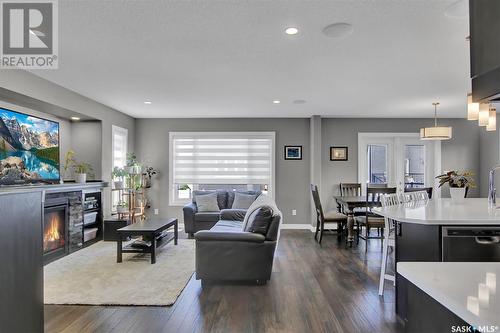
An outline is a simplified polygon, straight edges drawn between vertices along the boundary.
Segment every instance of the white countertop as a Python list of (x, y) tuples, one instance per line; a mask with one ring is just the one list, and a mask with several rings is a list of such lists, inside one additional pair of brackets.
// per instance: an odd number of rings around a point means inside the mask
[(472, 326), (500, 326), (500, 263), (481, 263), (477, 262), (469, 263), (447, 262), (398, 262), (397, 267), (397, 272), (445, 307)]
[(488, 209), (488, 202), (486, 198), (467, 198), (461, 203), (455, 203), (448, 199), (434, 199), (414, 205), (410, 205), (406, 204), (381, 208), (374, 208), (373, 211), (378, 214), (400, 222), (433, 225), (472, 225), (476, 224), (483, 225), (500, 225), (500, 209)]

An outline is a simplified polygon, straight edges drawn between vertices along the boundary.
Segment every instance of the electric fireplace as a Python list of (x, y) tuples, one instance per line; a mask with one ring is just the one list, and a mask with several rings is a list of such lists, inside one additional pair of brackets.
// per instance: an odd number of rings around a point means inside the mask
[(46, 200), (44, 208), (43, 233), (43, 247), (44, 263), (47, 263), (59, 258), (67, 254), (69, 249), (68, 238), (68, 210), (69, 206), (67, 198), (51, 198)]

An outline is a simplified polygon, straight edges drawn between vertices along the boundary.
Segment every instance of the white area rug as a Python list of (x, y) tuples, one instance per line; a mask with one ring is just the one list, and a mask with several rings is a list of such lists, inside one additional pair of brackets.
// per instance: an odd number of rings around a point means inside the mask
[(123, 253), (123, 263), (116, 263), (116, 242), (100, 242), (58, 260), (45, 266), (44, 271), (44, 304), (120, 305), (136, 305), (165, 306), (173, 304), (184, 288), (194, 271), (195, 254), (194, 247), (194, 240), (180, 239), (177, 246), (171, 242), (157, 250), (156, 264), (150, 264), (150, 254), (135, 254)]

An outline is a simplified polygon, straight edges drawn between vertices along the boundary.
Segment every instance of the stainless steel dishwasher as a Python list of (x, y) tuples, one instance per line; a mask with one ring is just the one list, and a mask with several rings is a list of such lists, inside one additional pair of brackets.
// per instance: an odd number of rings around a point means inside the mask
[(449, 262), (500, 262), (500, 227), (490, 227), (485, 226), (481, 227), (442, 227), (442, 260)]

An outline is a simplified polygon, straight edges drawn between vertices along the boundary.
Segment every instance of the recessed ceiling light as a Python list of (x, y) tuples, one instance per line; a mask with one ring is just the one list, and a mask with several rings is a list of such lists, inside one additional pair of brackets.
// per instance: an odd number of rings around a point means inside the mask
[(296, 104), (304, 104), (308, 101), (301, 99), (296, 99), (298, 100), (294, 100), (293, 103)]
[(282, 102), (279, 100), (273, 100), (273, 104), (279, 104)]
[(289, 35), (294, 35), (298, 34), (298, 28), (293, 27), (289, 27), (285, 29), (285, 33)]
[(334, 38), (339, 38), (344, 37), (352, 33), (353, 32), (353, 28), (351, 24), (345, 23), (335, 23), (327, 26), (322, 30), (323, 34), (324, 34), (329, 37)]
[(71, 120), (78, 121), (81, 119), (78, 117), (73, 116), (72, 115)]
[(153, 103), (150, 101), (145, 101), (144, 104), (149, 105)]

